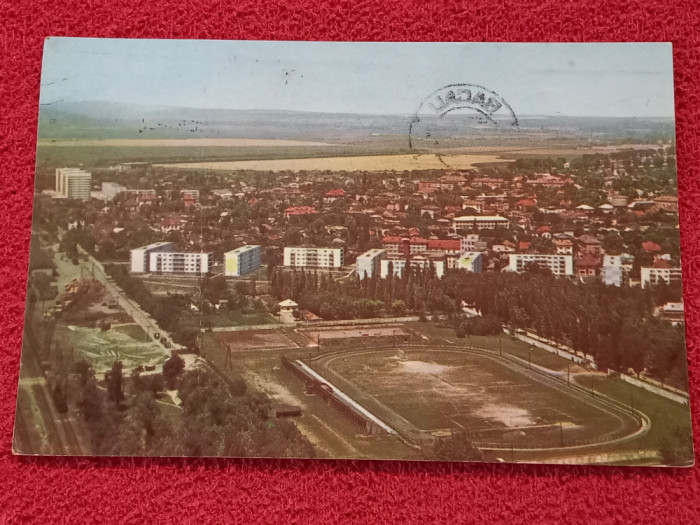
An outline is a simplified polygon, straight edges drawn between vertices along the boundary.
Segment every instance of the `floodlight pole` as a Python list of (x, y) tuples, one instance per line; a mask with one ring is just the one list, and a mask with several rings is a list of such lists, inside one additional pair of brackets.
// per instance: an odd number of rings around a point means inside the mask
[(561, 446), (564, 447), (564, 442), (563, 425), (561, 421), (559, 424), (560, 428), (560, 432)]

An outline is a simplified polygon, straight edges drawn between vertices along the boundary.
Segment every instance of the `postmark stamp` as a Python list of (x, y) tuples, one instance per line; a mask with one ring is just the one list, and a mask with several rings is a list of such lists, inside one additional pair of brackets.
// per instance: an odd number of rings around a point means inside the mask
[(409, 149), (416, 149), (443, 145), (448, 136), (453, 139), (474, 130), (481, 131), (497, 128), (502, 131), (519, 129), (518, 118), (509, 104), (497, 93), (479, 85), (463, 83), (464, 84), (451, 84), (438, 89), (422, 100), (409, 125)]

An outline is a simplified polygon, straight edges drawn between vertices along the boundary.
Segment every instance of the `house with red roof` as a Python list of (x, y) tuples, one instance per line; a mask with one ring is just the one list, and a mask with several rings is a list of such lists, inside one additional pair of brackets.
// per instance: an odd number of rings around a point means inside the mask
[(543, 238), (550, 238), (552, 237), (551, 230), (550, 226), (546, 225), (543, 225), (536, 230), (537, 235)]
[(461, 253), (461, 239), (428, 239), (428, 250), (439, 250), (444, 251), (448, 253)]
[(335, 189), (329, 190), (326, 194), (324, 198), (324, 203), (331, 203), (341, 198), (345, 197), (346, 194), (342, 188), (338, 188), (340, 189)]
[(522, 199), (516, 203), (516, 207), (521, 210), (525, 211), (536, 206), (536, 202), (534, 200), (530, 199)]
[(661, 251), (661, 247), (660, 245), (650, 241), (646, 241), (642, 243), (642, 248), (648, 253), (657, 253)]
[(293, 206), (295, 207), (290, 207), (284, 210), (284, 216), (288, 219), (293, 216), (298, 216), (316, 214), (319, 212), (313, 207), (309, 206)]
[(600, 257), (590, 253), (581, 253), (575, 259), (575, 266), (576, 274), (580, 277), (587, 277), (596, 276), (599, 268), (601, 267), (601, 262)]

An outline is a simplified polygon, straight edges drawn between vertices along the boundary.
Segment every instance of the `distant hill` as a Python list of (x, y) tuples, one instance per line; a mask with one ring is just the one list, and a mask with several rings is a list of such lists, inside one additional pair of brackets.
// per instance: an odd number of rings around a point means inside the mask
[[(39, 138), (45, 139), (184, 138), (243, 138), (312, 140), (339, 143), (375, 141), (385, 137), (407, 136), (412, 115), (371, 115), (322, 113), (276, 110), (248, 110), (210, 109), (150, 106), (110, 102), (87, 101), (83, 102), (60, 102), (41, 106), (39, 120)], [(549, 116), (519, 116), (520, 133), (539, 135), (550, 134), (588, 140), (601, 141), (625, 139), (637, 141), (674, 137), (674, 119), (650, 119)], [(490, 134), (488, 128), (474, 127), (465, 119), (454, 118), (442, 127), (457, 136), (467, 133)]]

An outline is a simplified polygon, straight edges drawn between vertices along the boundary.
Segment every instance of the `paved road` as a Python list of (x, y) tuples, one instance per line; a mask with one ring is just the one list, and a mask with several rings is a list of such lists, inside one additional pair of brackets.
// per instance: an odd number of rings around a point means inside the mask
[(115, 298), (119, 306), (124, 309), (126, 313), (132, 317), (136, 323), (140, 325), (148, 335), (152, 337), (157, 333), (168, 338), (173, 346), (172, 348), (178, 347), (170, 339), (170, 334), (158, 326), (157, 322), (134, 301), (130, 299), (122, 289), (116, 285), (112, 279), (103, 270), (102, 265), (91, 256), (86, 255), (87, 261), (80, 264), (85, 264), (94, 278), (104, 283), (107, 291), (111, 295)]

